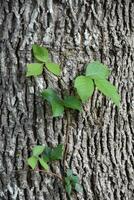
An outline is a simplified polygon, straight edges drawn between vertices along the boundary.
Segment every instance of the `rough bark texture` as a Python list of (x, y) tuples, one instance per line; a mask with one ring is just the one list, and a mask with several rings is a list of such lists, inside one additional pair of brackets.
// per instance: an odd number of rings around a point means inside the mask
[[(0, 63), (0, 130), (0, 199), (5, 200), (65, 200), (66, 198), (61, 182), (57, 179), (41, 173), (26, 171), (22, 171), (27, 169), (26, 160), (31, 152), (31, 148), (36, 144), (45, 144), (53, 146), (59, 143), (64, 143), (66, 132), (70, 133), (68, 144), (69, 149), (66, 163), (66, 167), (71, 167), (79, 177), (84, 190), (83, 194), (74, 195), (71, 199), (92, 200), (134, 200), (134, 137), (133, 126), (134, 96), (133, 84), (134, 70), (134, 0), (36, 0), (0, 0)], [(48, 85), (58, 90), (59, 94), (63, 96), (63, 88), (68, 89), (69, 93), (72, 94), (72, 80), (85, 69), (85, 63), (89, 62), (93, 59), (97, 59), (108, 65), (111, 70), (111, 74), (110, 81), (115, 84), (118, 89), (122, 99), (120, 108), (118, 109), (108, 100), (97, 91), (85, 106), (82, 114), (71, 110), (70, 117), (70, 123), (68, 124), (67, 117), (53, 119), (51, 113), (50, 107), (39, 98), (39, 92)], [(26, 70), (26, 64), (32, 61), (31, 47), (33, 43), (41, 44), (47, 47), (50, 51), (54, 61), (61, 64), (62, 68), (62, 76), (66, 85), (60, 80), (46, 72), (45, 75), (37, 78), (26, 78), (25, 74)], [(61, 174), (62, 172), (62, 163), (58, 163), (57, 166), (52, 166), (52, 171)]]

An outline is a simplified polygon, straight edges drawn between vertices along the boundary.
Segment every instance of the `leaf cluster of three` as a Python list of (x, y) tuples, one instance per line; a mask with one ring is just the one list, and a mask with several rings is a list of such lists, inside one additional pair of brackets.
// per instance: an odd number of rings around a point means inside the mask
[[(62, 144), (60, 144), (53, 148), (51, 148), (47, 146), (46, 147), (41, 145), (39, 145), (35, 146), (32, 150), (32, 156), (27, 159), (27, 162), (28, 164), (33, 170), (40, 166), (46, 171), (49, 171), (49, 164), (50, 164), (54, 161), (61, 160), (63, 155), (63, 152), (64, 148)], [(65, 189), (69, 197), (70, 197), (72, 191), (74, 190), (78, 192), (82, 192), (83, 190), (79, 182), (78, 176), (73, 174), (73, 171), (71, 169), (67, 169), (66, 175), (65, 175), (64, 179), (64, 183)]]
[(67, 169), (67, 172), (65, 178), (65, 188), (68, 195), (70, 197), (72, 190), (74, 190), (78, 192), (81, 192), (82, 194), (83, 190), (83, 189), (79, 182), (79, 179), (77, 175), (74, 175), (72, 170), (71, 169)]
[(54, 148), (53, 149), (49, 147), (45, 147), (41, 145), (39, 145), (35, 146), (32, 150), (32, 154), (33, 153), (31, 157), (29, 157), (27, 161), (29, 166), (33, 169), (35, 169), (39, 163), (47, 172), (49, 169), (49, 167), (48, 162), (49, 164), (53, 161), (54, 161), (62, 159), (63, 150), (63, 146), (62, 144), (58, 144), (60, 145), (56, 145), (58, 146)]
[[(86, 68), (86, 72), (85, 75), (81, 75), (76, 77), (74, 81), (74, 87), (76, 88), (77, 92), (78, 95), (74, 96), (65, 96), (63, 100), (58, 96), (56, 91), (50, 88), (45, 89), (42, 93), (42, 95), (43, 99), (48, 101), (51, 105), (52, 111), (54, 117), (61, 116), (63, 115), (64, 109), (68, 108), (75, 109), (80, 111), (82, 107), (82, 103), (86, 102), (92, 95), (96, 86), (98, 90), (102, 92), (105, 96), (109, 97), (115, 104), (115, 105), (119, 106), (120, 100), (120, 96), (117, 92), (116, 87), (111, 84), (107, 79), (110, 74), (110, 72), (107, 66), (103, 64), (98, 61), (92, 61), (91, 63), (87, 64)], [(43, 73), (43, 69), (47, 69), (55, 75), (60, 76), (61, 72), (61, 69), (59, 65), (50, 61), (48, 50), (44, 47), (39, 46), (34, 44), (32, 48), (33, 48), (33, 53), (36, 60), (38, 60), (38, 63), (32, 63), (27, 65), (27, 76), (37, 76), (42, 74)]]

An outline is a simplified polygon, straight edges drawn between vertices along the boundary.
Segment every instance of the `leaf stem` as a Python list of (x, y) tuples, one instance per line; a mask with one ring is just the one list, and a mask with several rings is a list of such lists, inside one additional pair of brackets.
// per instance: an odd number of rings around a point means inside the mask
[(63, 178), (58, 174), (51, 172), (46, 171), (39, 169), (35, 169), (37, 170), (30, 170), (33, 171), (38, 172), (42, 172), (50, 176), (52, 176), (56, 177), (62, 181), (63, 183)]

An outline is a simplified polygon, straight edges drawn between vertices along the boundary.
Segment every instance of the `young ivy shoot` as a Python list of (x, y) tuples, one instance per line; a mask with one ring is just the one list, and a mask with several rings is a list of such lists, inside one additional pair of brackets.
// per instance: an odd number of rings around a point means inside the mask
[[(28, 165), (34, 170), (37, 168), (39, 171), (40, 169), (40, 168), (44, 170), (44, 172), (49, 172), (49, 167), (52, 162), (56, 161), (61, 160), (63, 156), (64, 146), (61, 144), (60, 144), (53, 148), (51, 148), (47, 146), (38, 145), (33, 148), (32, 150), (32, 154), (27, 160)], [(74, 190), (78, 192), (82, 192), (83, 191), (81, 186), (79, 182), (78, 176), (77, 175), (73, 175), (73, 171), (71, 169), (67, 169), (66, 175), (63, 177), (63, 181), (66, 192), (68, 194), (69, 198), (71, 194)], [(58, 174), (57, 177), (60, 177)], [(52, 174), (53, 176), (53, 173)]]
[[(66, 95), (61, 98), (57, 91), (49, 87), (44, 89), (41, 93), (42, 98), (50, 104), (52, 112), (53, 117), (63, 116), (65, 109), (71, 109), (79, 111), (83, 110), (82, 109), (82, 104), (86, 103), (93, 94), (95, 89), (98, 89), (102, 94), (111, 99), (113, 103), (117, 106), (119, 106), (121, 98), (117, 91), (116, 87), (111, 83), (109, 82), (108, 78), (110, 74), (110, 70), (106, 65), (101, 63), (98, 61), (93, 61), (87, 64), (85, 73), (80, 75), (75, 78), (74, 83), (74, 95)], [(44, 170), (44, 172), (50, 172), (50, 164), (54, 161), (58, 161), (63, 159), (65, 153), (64, 149), (64, 145), (60, 144), (53, 148), (46, 146), (39, 145), (35, 146), (32, 150), (32, 154), (27, 160), (28, 165), (34, 170), (39, 169)], [(59, 79), (61, 75), (61, 69), (60, 65), (51, 61), (47, 48), (34, 44), (32, 47), (34, 57), (37, 62), (27, 64), (27, 71), (26, 76), (28, 77), (32, 76), (37, 77), (43, 73), (47, 70), (54, 75), (58, 76)], [(82, 192), (83, 190), (79, 182), (78, 176), (73, 173), (72, 169), (67, 169), (65, 174), (60, 178), (63, 183), (68, 197), (71, 198), (72, 191)], [(55, 174), (57, 177), (61, 176)]]

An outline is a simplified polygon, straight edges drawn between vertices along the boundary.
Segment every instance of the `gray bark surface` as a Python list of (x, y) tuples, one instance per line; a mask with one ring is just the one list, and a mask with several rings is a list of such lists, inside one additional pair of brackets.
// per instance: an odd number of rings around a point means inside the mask
[[(0, 200), (65, 200), (67, 199), (61, 183), (57, 178), (49, 176), (43, 173), (33, 172), (27, 170), (26, 159), (30, 155), (32, 147), (37, 144), (41, 144), (53, 146), (59, 143), (64, 143), (66, 132), (69, 134), (68, 147), (68, 151), (66, 163), (66, 167), (71, 167), (78, 176), (84, 189), (83, 194), (76, 194), (72, 196), (72, 200), (134, 200), (134, 134), (133, 129), (134, 121), (134, 83), (133, 79), (134, 75), (134, 0), (128, 0), (44, 0), (1, 0), (0, 3)], [(39, 95), (40, 91), (48, 86), (58, 90), (59, 95), (63, 95), (64, 88), (68, 90), (69, 94), (73, 94), (73, 79), (78, 75), (83, 73), (85, 68), (85, 64), (96, 58), (110, 67), (111, 71), (110, 81), (115, 84), (121, 95), (121, 104), (119, 110), (107, 99), (97, 91), (85, 106), (83, 112), (79, 113), (75, 111), (70, 111), (70, 122), (69, 124), (65, 113), (64, 118), (52, 118), (51, 111), (49, 105), (43, 102)], [(66, 83), (65, 86), (61, 80), (47, 72), (43, 75), (37, 78), (26, 78), (26, 64), (32, 62), (31, 46), (35, 43), (48, 47), (53, 60), (61, 65), (62, 69), (62, 77)], [(50, 168), (55, 173), (62, 174), (62, 163), (58, 163)]]

